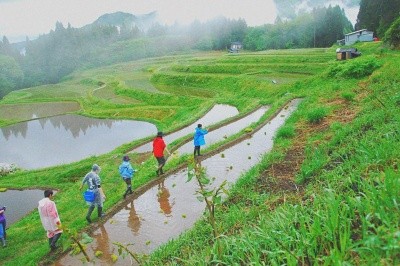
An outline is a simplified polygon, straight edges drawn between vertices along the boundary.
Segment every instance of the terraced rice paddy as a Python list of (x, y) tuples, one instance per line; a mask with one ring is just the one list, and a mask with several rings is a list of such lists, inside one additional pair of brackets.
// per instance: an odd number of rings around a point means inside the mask
[[(222, 52), (176, 55), (136, 61), (73, 73), (60, 83), (13, 92), (0, 102), (0, 110), (6, 110), (11, 103), (18, 113), (29, 113), (27, 106), (51, 105), (57, 113), (72, 113), (97, 118), (137, 120), (153, 123), (159, 131), (176, 132), (186, 128), (190, 130), (168, 141), (171, 149), (178, 150), (178, 155), (170, 158), (165, 167), (166, 175), (158, 180), (155, 174), (155, 160), (134, 150), (129, 156), (137, 171), (133, 183), (135, 194), (125, 202), (122, 197), (125, 186), (118, 173), (118, 167), (124, 154), (151, 141), (152, 137), (133, 139), (109, 152), (85, 158), (81, 161), (34, 171), (20, 171), (0, 178), (1, 188), (52, 188), (59, 191), (55, 198), (63, 224), (72, 231), (93, 233), (96, 242), (89, 246), (90, 257), (100, 264), (108, 264), (118, 256), (113, 240), (133, 245), (132, 252), (151, 253), (149, 265), (182, 264), (215, 264), (221, 260), (229, 264), (261, 264), (266, 261), (277, 264), (332, 264), (370, 262), (394, 265), (397, 248), (385, 249), (385, 245), (397, 237), (395, 202), (399, 201), (389, 189), (399, 187), (391, 178), (398, 161), (396, 151), (386, 147), (394, 147), (396, 132), (395, 127), (398, 92), (392, 90), (398, 87), (396, 55), (388, 58), (376, 43), (356, 46), (364, 52), (362, 58), (339, 64), (335, 63), (335, 49), (305, 49), (232, 54)], [(221, 243), (214, 238), (207, 220), (199, 220), (205, 205), (197, 200), (193, 184), (186, 183), (188, 160), (191, 148), (189, 135), (195, 124), (214, 106), (230, 106), (240, 118), (222, 110), (219, 114), (228, 119), (210, 131), (210, 146), (206, 148), (203, 163), (211, 177), (229, 178), (233, 188), (225, 203), (219, 206), (216, 216), (221, 235)], [(3, 265), (51, 264), (62, 256), (61, 252), (49, 255), (47, 243), (37, 213), (33, 212), (15, 222), (9, 229), (9, 248), (0, 250)], [(79, 190), (80, 181), (95, 162), (101, 166), (102, 185), (107, 196), (105, 203), (106, 219), (94, 219), (94, 224), (88, 226), (85, 220), (86, 206)], [(357, 78), (343, 74), (349, 64), (364, 66), (371, 61), (383, 69)], [(376, 223), (374, 232), (369, 226), (376, 221), (368, 218), (369, 214), (381, 209), (367, 199), (387, 197), (386, 208), (392, 211), (377, 213), (383, 222)], [(32, 118), (7, 111), (0, 118), (0, 127)], [(275, 176), (276, 172), (285, 170), (288, 164), (292, 171), (284, 178), (302, 189), (287, 190)], [(296, 98), (304, 99), (290, 117), (278, 113), (285, 104)], [(63, 265), (77, 262), (83, 256), (79, 255), (60, 260)], [(67, 229), (61, 241), (67, 252), (71, 243)], [(55, 106), (74, 101), (80, 108), (71, 109)], [(376, 248), (367, 248), (376, 234), (382, 242), (373, 242)], [(274, 117), (279, 121), (279, 125), (265, 122)], [(130, 259), (119, 257), (117, 263), (124, 264)], [(97, 251), (102, 251), (104, 256), (93, 257)], [(386, 141), (390, 144), (381, 146), (378, 141)], [(255, 117), (245, 120), (252, 111)], [(339, 213), (346, 219), (335, 219)], [(187, 185), (189, 194), (182, 194)], [(225, 134), (217, 128), (229, 130)]]

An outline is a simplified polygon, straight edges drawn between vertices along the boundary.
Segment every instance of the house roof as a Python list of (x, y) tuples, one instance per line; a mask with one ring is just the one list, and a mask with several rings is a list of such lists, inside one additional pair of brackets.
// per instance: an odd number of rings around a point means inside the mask
[(368, 29), (364, 29), (356, 31), (355, 31), (344, 35), (348, 36), (346, 35), (351, 35), (356, 34), (362, 32), (368, 32), (372, 33), (373, 32), (366, 30)]
[(355, 48), (338, 48), (337, 50), (336, 48), (336, 53), (343, 52), (357, 52), (357, 49)]

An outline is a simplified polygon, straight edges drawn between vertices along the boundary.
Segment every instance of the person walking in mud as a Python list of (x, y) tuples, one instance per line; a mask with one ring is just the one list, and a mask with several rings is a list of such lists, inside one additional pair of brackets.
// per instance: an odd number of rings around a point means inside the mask
[(164, 173), (162, 168), (165, 164), (166, 160), (164, 156), (164, 149), (170, 156), (170, 153), (163, 139), (163, 132), (158, 132), (156, 137), (153, 141), (153, 154), (156, 159), (158, 163), (158, 167), (156, 171), (157, 176), (158, 176)]
[(39, 201), (38, 205), (38, 209), (42, 225), (45, 230), (46, 230), (49, 241), (49, 246), (53, 252), (56, 248), (56, 243), (62, 234), (61, 223), (57, 210), (55, 202), (53, 200), (53, 190), (45, 190), (43, 199)]
[(100, 218), (104, 216), (103, 211), (103, 203), (106, 198), (106, 197), (101, 186), (101, 180), (99, 176), (99, 171), (100, 173), (101, 169), (97, 164), (94, 164), (91, 171), (87, 174), (86, 175), (83, 180), (80, 187), (80, 191), (82, 189), (84, 184), (87, 184), (89, 190), (95, 193), (95, 197), (93, 202), (86, 201), (89, 206), (89, 208), (86, 216), (86, 220), (90, 223), (92, 222), (91, 218), (91, 214), (97, 205), (98, 217)]
[(119, 172), (121, 176), (125, 182), (127, 186), (127, 188), (123, 196), (124, 200), (129, 192), (130, 195), (132, 192), (133, 194), (131, 181), (134, 174), (137, 170), (134, 169), (130, 163), (130, 159), (129, 156), (125, 155), (124, 157), (123, 155), (123, 161), (120, 165), (119, 168)]
[(194, 139), (194, 157), (196, 157), (196, 152), (197, 154), (197, 156), (201, 156), (200, 151), (200, 147), (204, 145), (205, 145), (205, 141), (204, 134), (205, 136), (208, 132), (207, 130), (202, 128), (202, 124), (197, 124), (199, 125), (195, 128)]

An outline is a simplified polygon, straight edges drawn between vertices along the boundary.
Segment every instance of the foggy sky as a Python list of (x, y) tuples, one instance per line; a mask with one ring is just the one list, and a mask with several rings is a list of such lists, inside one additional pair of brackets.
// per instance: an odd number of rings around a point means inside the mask
[[(78, 28), (91, 23), (103, 14), (120, 11), (130, 13), (136, 15), (140, 15), (152, 12), (157, 10), (159, 22), (170, 25), (176, 22), (183, 24), (187, 24), (197, 19), (204, 22), (220, 15), (233, 19), (244, 18), (249, 26), (256, 26), (274, 22), (277, 15), (277, 10), (273, 0), (0, 0), (0, 38), (5, 34), (11, 42), (26, 40), (25, 37), (35, 38), (40, 34), (44, 34), (55, 28), (55, 24), (58, 20), (66, 26), (68, 22), (74, 27)], [(354, 25), (358, 13), (359, 7), (345, 8), (346, 15)], [(325, 4), (339, 5), (343, 7), (345, 1), (341, 0), (326, 0)]]
[(196, 19), (203, 21), (222, 15), (228, 18), (232, 18), (236, 19), (241, 18), (245, 19), (249, 26), (261, 25), (268, 23), (273, 23), (276, 17), (276, 9), (273, 0), (0, 0), (0, 37), (6, 35), (10, 41), (18, 41), (25, 40), (25, 35), (33, 38), (40, 34), (48, 33), (50, 29), (54, 29), (56, 21), (60, 21), (66, 26), (68, 22), (74, 27), (81, 27), (94, 21), (100, 16), (106, 13), (121, 11), (137, 15), (149, 13), (153, 11), (157, 11), (160, 22), (171, 25), (176, 22), (183, 24), (187, 24)]

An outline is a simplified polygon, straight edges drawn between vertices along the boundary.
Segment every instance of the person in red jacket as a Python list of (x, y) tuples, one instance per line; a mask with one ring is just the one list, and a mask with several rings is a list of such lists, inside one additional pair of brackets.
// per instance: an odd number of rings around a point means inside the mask
[(165, 164), (166, 160), (164, 156), (164, 150), (166, 150), (168, 154), (170, 154), (169, 150), (168, 150), (164, 141), (162, 137), (163, 137), (163, 132), (158, 132), (156, 137), (153, 141), (153, 154), (154, 156), (157, 160), (158, 164), (158, 168), (156, 172), (157, 176), (164, 173), (162, 169)]

